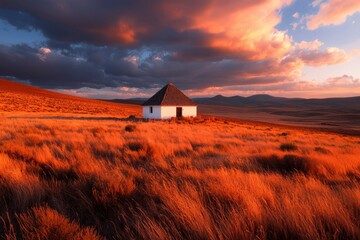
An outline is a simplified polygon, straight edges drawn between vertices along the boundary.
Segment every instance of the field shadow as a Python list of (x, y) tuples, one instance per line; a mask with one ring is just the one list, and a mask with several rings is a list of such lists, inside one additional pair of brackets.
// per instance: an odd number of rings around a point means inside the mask
[(263, 171), (268, 172), (272, 172), (279, 173), (284, 175), (288, 175), (296, 173), (301, 173), (305, 175), (308, 175), (314, 172), (317, 167), (315, 162), (308, 158), (291, 154), (284, 155), (283, 157), (274, 154), (267, 156), (258, 156), (254, 158), (256, 162)]

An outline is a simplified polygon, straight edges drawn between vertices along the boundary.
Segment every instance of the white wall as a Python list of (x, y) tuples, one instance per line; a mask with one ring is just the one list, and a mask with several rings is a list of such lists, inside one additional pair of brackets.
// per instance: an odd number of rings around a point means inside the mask
[[(159, 106), (143, 106), (143, 118), (158, 119), (162, 118), (161, 117), (161, 107)], [(150, 107), (154, 108), (153, 109), (153, 113), (150, 113)]]
[[(143, 118), (162, 119), (168, 119), (174, 117), (176, 117), (176, 107), (181, 107), (181, 106), (153, 106), (153, 114), (150, 114), (150, 106), (143, 106)], [(182, 106), (182, 111), (182, 113), (183, 117), (196, 117), (197, 115), (197, 106)]]
[(197, 114), (197, 106), (161, 106), (161, 119), (168, 119), (174, 117), (176, 117), (176, 108), (178, 107), (182, 107), (182, 116), (185, 117), (195, 117)]
[(174, 106), (161, 106), (161, 119), (168, 119), (174, 117), (176, 117), (176, 107)]
[(183, 108), (182, 113), (184, 117), (196, 117), (197, 115), (197, 106), (183, 106), (185, 107), (181, 107)]

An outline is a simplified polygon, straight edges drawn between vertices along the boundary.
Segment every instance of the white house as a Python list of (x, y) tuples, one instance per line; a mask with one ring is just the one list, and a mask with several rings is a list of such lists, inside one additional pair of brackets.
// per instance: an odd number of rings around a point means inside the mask
[(142, 104), (143, 110), (143, 118), (158, 119), (168, 119), (174, 117), (193, 117), (197, 116), (197, 106), (194, 102), (178, 89), (171, 83), (170, 83), (164, 87), (160, 90), (153, 96), (144, 103)]

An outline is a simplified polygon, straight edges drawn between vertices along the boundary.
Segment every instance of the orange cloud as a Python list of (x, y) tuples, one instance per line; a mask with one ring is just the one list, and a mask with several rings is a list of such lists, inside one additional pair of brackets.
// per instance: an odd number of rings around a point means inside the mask
[(344, 62), (348, 60), (348, 58), (347, 54), (343, 50), (336, 48), (327, 48), (323, 51), (318, 50), (308, 51), (300, 51), (298, 56), (300, 57), (305, 64), (309, 66), (313, 66), (317, 67), (327, 65), (332, 65)]
[(311, 15), (308, 19), (307, 25), (308, 29), (312, 30), (316, 29), (321, 26), (334, 25), (338, 25), (344, 23), (348, 17), (352, 15), (357, 12), (360, 12), (360, 0), (328, 0), (330, 1), (319, 4), (319, 1), (314, 1), (316, 7), (316, 5), (320, 4), (320, 9), (316, 15)]
[(324, 43), (320, 41), (317, 38), (316, 40), (308, 42), (309, 41), (301, 41), (300, 43), (296, 43), (295, 45), (297, 48), (304, 49), (309, 49), (314, 50), (312, 49), (317, 49), (324, 44)]
[[(45, 1), (40, 9), (29, 3), (25, 4), (22, 0), (13, 0), (8, 3), (14, 15), (11, 19), (15, 19), (19, 12), (29, 15), (35, 21), (29, 21), (30, 26), (41, 31), (49, 40), (49, 46), (57, 50), (50, 53), (22, 45), (16, 46), (0, 46), (0, 65), (5, 67), (0, 69), (0, 74), (6, 76), (14, 76), (20, 79), (30, 80), (34, 85), (58, 88), (91, 86), (100, 88), (107, 87), (135, 87), (154, 88), (170, 80), (183, 89), (199, 89), (209, 87), (220, 87), (246, 85), (260, 85), (265, 86), (293, 81), (301, 78), (303, 65), (320, 66), (339, 63), (347, 60), (348, 56), (343, 50), (336, 48), (319, 49), (323, 43), (318, 41), (295, 43), (286, 31), (282, 31), (275, 29), (281, 21), (281, 9), (292, 1), (288, 0), (261, 0), (257, 1), (221, 0), (193, 0), (171, 1), (166, 0), (100, 1), (63, 1), (61, 9), (55, 1)], [(304, 17), (294, 14), (301, 25)], [(58, 51), (64, 44), (66, 51)], [(323, 7), (325, 3), (315, 2)], [(64, 71), (59, 65), (69, 70)], [(12, 24), (20, 24), (17, 20)], [(78, 46), (75, 43), (85, 43)]]
[(249, 85), (226, 87), (210, 87), (199, 90), (190, 90), (186, 91), (187, 94), (194, 97), (212, 96), (220, 94), (227, 96), (232, 96), (237, 95), (248, 96), (258, 94), (268, 94), (276, 96), (291, 97), (289, 98), (295, 97), (310, 98), (314, 97), (318, 98), (327, 97), (347, 97), (359, 95), (360, 89), (360, 79), (355, 78), (352, 76), (344, 75), (338, 77), (330, 78), (321, 82), (298, 80), (289, 82), (270, 84), (265, 86)]
[(346, 75), (345, 75), (338, 77), (330, 78), (326, 80), (326, 83), (331, 86), (341, 86), (341, 87), (357, 85), (355, 86), (360, 87), (360, 79), (357, 79), (352, 76)]
[(347, 54), (344, 50), (338, 48), (332, 47), (326, 48), (322, 50), (320, 48), (324, 43), (318, 40), (315, 40), (310, 42), (304, 41), (299, 43), (295, 43), (295, 50), (291, 52), (288, 56), (284, 58), (284, 62), (293, 62), (300, 61), (304, 65), (316, 67), (320, 67), (321, 66), (338, 64), (349, 60), (351, 54)]
[[(216, 1), (158, 1), (150, 5), (146, 4), (140, 9), (136, 9), (136, 14), (131, 6), (125, 6), (123, 11), (111, 16), (114, 20), (95, 27), (86, 25), (80, 26), (79, 32), (83, 31), (86, 37), (88, 33), (98, 35), (93, 37), (96, 43), (104, 42), (119, 45), (144, 45), (149, 46), (160, 43), (164, 46), (187, 44), (190, 53), (200, 52), (200, 56), (194, 56), (201, 59), (203, 51), (206, 51), (205, 57), (231, 56), (257, 60), (268, 58), (280, 58), (291, 49), (291, 38), (284, 32), (276, 30), (275, 26), (282, 20), (277, 10), (292, 1), (288, 0), (256, 1), (239, 1), (235, 0), (225, 1), (214, 0)], [(188, 61), (193, 56), (186, 56), (187, 52), (176, 49), (177, 54)], [(168, 37), (169, 32), (174, 35)]]
[(216, 2), (195, 18), (192, 27), (194, 29), (198, 29), (216, 36), (209, 41), (209, 46), (213, 48), (230, 50), (233, 54), (245, 54), (250, 60), (258, 60), (268, 58), (277, 58), (281, 57), (292, 48), (291, 43), (291, 38), (284, 32), (276, 30), (275, 26), (279, 23), (281, 19), (276, 10), (291, 2), (289, 1), (262, 1), (256, 2), (230, 1), (226, 4), (222, 1), (214, 1)]
[[(241, 85), (217, 87), (212, 86), (201, 89), (193, 89), (185, 90), (185, 93), (191, 97), (201, 97), (214, 96), (219, 94), (227, 96), (232, 96), (236, 95), (247, 96), (258, 94), (269, 94), (274, 96), (311, 98), (334, 97), (346, 97), (359, 95), (360, 89), (360, 79), (347, 75), (331, 78), (330, 78), (320, 82), (314, 81), (298, 80), (275, 83), (264, 85), (256, 85), (252, 84), (248, 85)], [(58, 92), (84, 97), (113, 99), (118, 98), (137, 98), (141, 97), (145, 98), (149, 97), (159, 90), (158, 88), (145, 89), (143, 88), (126, 88), (128, 87), (114, 88), (107, 87), (99, 89), (89, 88), (83, 88), (76, 90), (57, 89)]]

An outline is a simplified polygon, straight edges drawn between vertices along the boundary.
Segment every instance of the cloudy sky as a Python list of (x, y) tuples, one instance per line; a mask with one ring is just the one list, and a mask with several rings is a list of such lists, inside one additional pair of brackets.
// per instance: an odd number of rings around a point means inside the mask
[(31, 0), (0, 0), (0, 76), (40, 87), (76, 95), (97, 98), (116, 98), (145, 97), (153, 93), (166, 83), (172, 82), (191, 96), (234, 95), (250, 95), (262, 93), (290, 97), (336, 97), (360, 95), (360, 0), (150, 0)]

